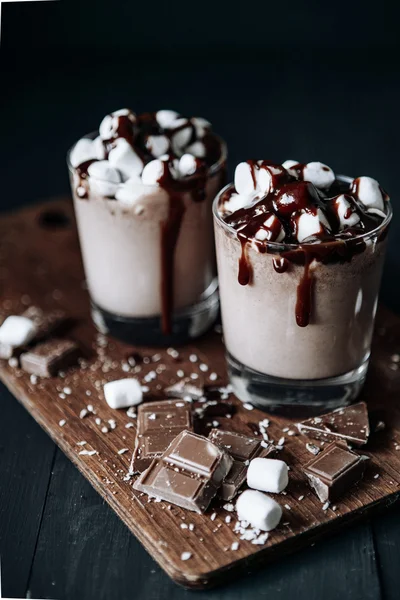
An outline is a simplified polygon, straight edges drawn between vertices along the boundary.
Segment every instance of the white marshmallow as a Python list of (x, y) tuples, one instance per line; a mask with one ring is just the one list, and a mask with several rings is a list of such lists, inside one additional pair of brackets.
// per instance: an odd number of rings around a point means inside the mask
[(19, 347), (29, 342), (34, 336), (36, 334), (37, 328), (35, 324), (32, 320), (22, 316), (8, 316), (0, 327), (0, 343), (14, 347)]
[(289, 481), (287, 464), (283, 460), (264, 458), (256, 458), (251, 460), (247, 472), (247, 483), (249, 487), (261, 491), (275, 493), (281, 493), (287, 486)]
[(274, 167), (262, 167), (258, 170), (256, 170), (257, 189), (263, 194), (268, 194), (272, 187), (272, 178), (271, 173), (274, 174)]
[[(266, 220), (263, 224), (263, 228), (261, 228), (255, 233), (255, 238), (260, 241), (270, 241), (281, 242), (285, 237), (285, 232), (283, 227), (276, 215), (272, 214)], [(272, 231), (274, 231), (278, 224), (279, 226), (279, 232), (277, 237), (273, 239), (272, 236)]]
[(139, 381), (134, 378), (127, 378), (109, 382), (105, 384), (103, 389), (106, 401), (109, 406), (114, 409), (126, 408), (128, 407), (137, 405), (141, 403), (143, 399), (143, 392)]
[(331, 168), (326, 165), (320, 162), (310, 162), (305, 165), (303, 169), (303, 176), (304, 180), (313, 183), (317, 188), (324, 189), (328, 188), (332, 185), (335, 180), (335, 175)]
[[(190, 140), (192, 136), (192, 127), (189, 121), (184, 118), (180, 118), (173, 123), (171, 127), (172, 129), (183, 127), (172, 135), (172, 143), (175, 151), (179, 152), (188, 145)], [(186, 124), (187, 122), (187, 126), (183, 126)]]
[(236, 194), (232, 194), (229, 200), (223, 204), (224, 212), (228, 212), (232, 213), (242, 208), (250, 206), (256, 199), (254, 195), (250, 196), (248, 195)]
[(110, 150), (108, 159), (110, 164), (121, 172), (124, 180), (128, 179), (135, 175), (140, 175), (143, 169), (143, 161), (136, 153), (130, 144), (123, 138), (118, 138), (115, 142), (115, 146)]
[(140, 177), (135, 176), (129, 179), (124, 183), (119, 186), (115, 194), (115, 198), (121, 203), (127, 206), (131, 206), (137, 203), (138, 199), (142, 200), (144, 195), (148, 193), (148, 186), (143, 185), (142, 181)]
[(209, 121), (203, 118), (199, 117), (195, 117), (191, 119), (191, 121), (195, 128), (196, 136), (196, 137), (200, 138), (204, 136), (207, 131), (211, 129), (212, 125)]
[(70, 157), (70, 161), (71, 165), (75, 168), (85, 162), (90, 160), (103, 159), (105, 155), (104, 148), (100, 149), (99, 144), (97, 140), (93, 140), (86, 138), (82, 138), (76, 143), (71, 152)]
[(112, 115), (113, 117), (128, 116), (129, 116), (131, 121), (133, 122), (136, 120), (136, 116), (130, 109), (124, 108), (113, 112)]
[(247, 196), (253, 194), (257, 191), (257, 181), (254, 185), (253, 173), (253, 169), (247, 162), (243, 162), (238, 164), (235, 170), (234, 178), (234, 182), (236, 190), (238, 194)]
[[(360, 215), (355, 212), (354, 207), (346, 198), (345, 195), (342, 194), (335, 199), (334, 203), (337, 215), (339, 219), (340, 223), (340, 228), (341, 230), (347, 227), (352, 227), (357, 224), (360, 220)], [(350, 209), (352, 209), (351, 213), (348, 217), (346, 216)]]
[(159, 159), (155, 159), (147, 164), (144, 168), (142, 174), (142, 184), (150, 186), (154, 186), (158, 185), (159, 180), (163, 175), (166, 167), (164, 161)]
[(204, 158), (206, 155), (206, 150), (205, 146), (202, 141), (197, 141), (190, 145), (186, 148), (186, 152), (198, 158)]
[(90, 187), (93, 192), (106, 197), (111, 197), (115, 195), (119, 183), (121, 183), (121, 176), (119, 171), (110, 165), (109, 161), (104, 160), (102, 161), (98, 161), (91, 164), (88, 169), (89, 181)]
[(286, 170), (288, 170), (292, 167), (298, 164), (299, 164), (299, 162), (294, 160), (288, 159), (283, 162), (282, 165)]
[(319, 234), (325, 229), (330, 230), (329, 224), (325, 216), (320, 209), (317, 209), (317, 213), (316, 215), (309, 213), (304, 213), (298, 218), (297, 227), (297, 238), (298, 242), (302, 242), (307, 238), (313, 235)]
[(280, 521), (282, 516), (282, 510), (279, 504), (274, 500), (268, 496), (258, 491), (250, 490), (245, 490), (239, 497), (236, 504), (236, 509), (239, 520), (246, 521), (258, 529), (265, 531), (270, 531), (276, 528)]
[(156, 119), (160, 127), (164, 129), (171, 127), (172, 123), (178, 119), (180, 115), (176, 111), (170, 110), (161, 110), (156, 113)]
[(136, 115), (128, 109), (120, 109), (110, 114), (105, 116), (100, 125), (99, 130), (99, 134), (102, 140), (108, 140), (113, 138), (117, 131), (118, 123), (118, 117), (123, 116), (129, 116), (129, 117), (133, 124), (136, 120)]
[(197, 167), (197, 163), (196, 159), (192, 154), (186, 153), (180, 158), (179, 162), (178, 171), (181, 176), (186, 176), (193, 175), (196, 171)]
[(373, 208), (384, 211), (384, 199), (379, 184), (374, 178), (363, 176), (355, 179), (353, 183), (353, 188), (362, 204), (368, 209)]
[(163, 135), (149, 135), (146, 141), (146, 147), (156, 159), (168, 152), (169, 148), (169, 141), (167, 137)]

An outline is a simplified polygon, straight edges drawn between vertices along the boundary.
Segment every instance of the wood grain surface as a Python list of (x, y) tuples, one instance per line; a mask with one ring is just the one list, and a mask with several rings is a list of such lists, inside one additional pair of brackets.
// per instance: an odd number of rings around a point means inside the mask
[[(364, 481), (339, 502), (335, 510), (324, 509), (305, 481), (300, 466), (312, 458), (306, 447), (307, 437), (287, 434), (293, 430), (293, 422), (271, 415), (268, 433), (275, 442), (283, 436), (286, 442), (279, 456), (291, 465), (291, 481), (286, 495), (278, 498), (284, 509), (282, 524), (269, 537), (265, 545), (259, 546), (241, 540), (233, 530), (236, 517), (215, 502), (205, 516), (189, 513), (176, 507), (169, 510), (165, 504), (152, 502), (132, 490), (132, 480), (126, 480), (134, 440), (135, 420), (123, 411), (112, 411), (105, 402), (102, 391), (103, 383), (134, 373), (134, 366), (127, 371), (127, 359), (135, 349), (98, 335), (90, 321), (88, 296), (85, 287), (71, 207), (69, 201), (58, 201), (3, 217), (0, 222), (0, 287), (2, 299), (1, 317), (22, 312), (28, 306), (34, 304), (44, 309), (64, 308), (72, 321), (68, 336), (79, 342), (86, 358), (84, 368), (71, 368), (64, 376), (38, 381), (5, 362), (0, 365), (0, 378), (110, 505), (166, 572), (177, 582), (190, 587), (203, 587), (214, 584), (239, 572), (294, 551), (328, 533), (335, 531), (371, 510), (391, 503), (400, 494), (400, 419), (397, 407), (397, 372), (390, 357), (400, 349), (400, 320), (383, 309), (379, 314), (371, 372), (363, 396), (368, 403), (372, 414), (386, 423), (386, 429), (372, 435), (365, 452), (370, 457)], [(194, 353), (200, 358), (190, 370), (209, 383), (209, 373), (215, 372), (221, 385), (226, 383), (223, 348), (219, 334), (212, 332), (192, 346), (178, 349), (182, 358)], [(179, 363), (164, 351), (139, 348), (140, 354), (147, 359), (135, 374), (145, 382), (145, 375), (161, 365), (166, 366), (149, 385), (145, 401), (163, 397), (163, 388), (178, 379)], [(255, 410), (247, 410), (231, 396), (237, 410), (232, 418), (215, 417), (198, 422), (198, 429), (206, 431), (208, 421), (216, 420), (224, 427), (252, 434), (265, 414)], [(90, 403), (96, 412), (81, 418), (81, 413)], [(193, 554), (189, 561), (181, 561), (181, 555), (185, 550)], [(193, 523), (194, 531), (180, 528), (182, 523)], [(199, 363), (208, 364), (209, 370), (206, 374), (199, 370)], [(231, 551), (231, 544), (239, 540), (239, 549)], [(151, 362), (154, 354), (162, 354), (158, 362)], [(84, 450), (97, 452), (93, 455), (79, 454)], [(217, 513), (215, 520), (209, 519), (213, 511)], [(116, 421), (114, 430), (108, 420)], [(231, 524), (224, 521), (230, 514)]]

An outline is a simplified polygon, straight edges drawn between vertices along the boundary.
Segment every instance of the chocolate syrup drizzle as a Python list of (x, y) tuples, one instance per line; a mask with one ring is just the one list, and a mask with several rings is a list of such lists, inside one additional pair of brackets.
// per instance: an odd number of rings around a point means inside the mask
[[(248, 245), (253, 244), (261, 254), (270, 251), (268, 244), (276, 241), (283, 228), (285, 235), (279, 256), (273, 256), (273, 268), (278, 273), (284, 273), (290, 268), (290, 264), (302, 265), (305, 269), (298, 285), (295, 313), (297, 326), (305, 327), (309, 324), (312, 317), (314, 277), (310, 265), (315, 260), (324, 264), (350, 262), (353, 256), (364, 252), (367, 243), (363, 240), (356, 237), (370, 232), (377, 228), (383, 219), (379, 215), (368, 213), (357, 197), (357, 185), (336, 180), (329, 189), (323, 192), (309, 182), (298, 180), (281, 166), (264, 161), (252, 161), (247, 161), (250, 166), (255, 190), (257, 186), (256, 170), (271, 167), (272, 191), (250, 206), (223, 217), (224, 221), (236, 230), (241, 246), (238, 268), (238, 281), (240, 285), (248, 285), (252, 283), (253, 271), (248, 252)], [(328, 222), (330, 228), (322, 227), (320, 232), (300, 244), (297, 240), (299, 218), (304, 212), (314, 215), (318, 215), (318, 210), (322, 211)], [(339, 218), (335, 209), (335, 200), (343, 193), (350, 205), (345, 215), (348, 219), (355, 210), (360, 216), (360, 221), (354, 226), (341, 230)], [(237, 192), (231, 185), (220, 197), (220, 208)], [(268, 237), (266, 241), (260, 241), (255, 236), (260, 229), (267, 229)], [(299, 164), (290, 168), (298, 177), (302, 177), (304, 165)], [(378, 242), (387, 237), (387, 227), (380, 235)], [(272, 215), (276, 216), (268, 227), (264, 223)], [(381, 189), (384, 200), (388, 200), (387, 194)], [(288, 245), (296, 245), (288, 250), (284, 247)]]
[[(189, 140), (187, 146), (197, 141), (195, 122), (191, 119), (185, 119), (180, 126), (173, 129), (162, 129), (157, 121), (155, 112), (144, 113), (136, 117), (130, 110), (128, 114), (115, 117), (116, 125), (110, 138), (103, 141), (105, 159), (108, 159), (109, 153), (116, 144), (116, 140), (123, 138), (127, 141), (145, 164), (154, 160), (147, 143), (150, 135), (164, 135), (169, 141), (169, 161), (163, 162), (164, 170), (158, 182), (160, 186), (167, 192), (169, 205), (167, 218), (161, 225), (161, 261), (162, 271), (160, 288), (162, 309), (161, 320), (163, 334), (170, 334), (172, 330), (172, 319), (174, 299), (174, 261), (175, 251), (185, 211), (184, 193), (189, 193), (193, 202), (203, 202), (206, 196), (206, 183), (211, 167), (221, 160), (223, 152), (220, 139), (208, 129), (201, 138), (201, 142), (205, 145), (205, 155), (202, 159), (196, 158), (196, 174), (175, 181), (171, 174), (174, 160), (179, 157), (173, 152), (173, 139), (176, 134), (187, 128), (191, 129)], [(89, 198), (88, 177), (88, 168), (95, 160), (90, 160), (78, 166), (76, 172), (79, 178), (80, 198), (85, 199)], [(221, 164), (220, 174), (222, 186), (225, 182), (225, 166)]]

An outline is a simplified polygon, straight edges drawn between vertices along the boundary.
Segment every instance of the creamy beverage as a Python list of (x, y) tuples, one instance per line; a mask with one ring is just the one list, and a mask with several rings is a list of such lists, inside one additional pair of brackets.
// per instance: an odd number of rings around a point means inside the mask
[(71, 150), (69, 160), (74, 203), (84, 264), (96, 325), (134, 343), (170, 343), (199, 335), (210, 326), (216, 315), (218, 307), (211, 205), (213, 198), (224, 183), (226, 154), (224, 144), (211, 130), (211, 124), (203, 118), (185, 118), (173, 111), (165, 110), (137, 115), (125, 108), (105, 117), (97, 134), (82, 138)]
[(391, 209), (388, 197), (376, 181), (369, 177), (349, 178), (336, 176), (329, 167), (320, 163), (300, 164), (293, 160), (277, 165), (262, 161), (249, 161), (238, 165), (235, 174), (235, 182), (220, 193), (214, 206), (217, 255), (224, 337), (228, 353), (228, 362), (236, 393), (245, 401), (255, 401), (262, 405), (319, 403), (332, 406), (347, 402), (358, 393), (365, 378), (368, 362)]

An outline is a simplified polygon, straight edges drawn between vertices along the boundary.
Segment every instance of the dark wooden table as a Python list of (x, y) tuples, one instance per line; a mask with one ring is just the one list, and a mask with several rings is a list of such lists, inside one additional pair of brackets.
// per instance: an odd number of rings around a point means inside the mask
[[(48, 56), (40, 64), (26, 57), (24, 64), (1, 64), (2, 92), (0, 96), (0, 206), (3, 211), (67, 191), (68, 185), (64, 157), (67, 148), (80, 134), (95, 128), (103, 114), (127, 104), (139, 111), (163, 106), (208, 117), (230, 145), (231, 166), (251, 156), (275, 159), (324, 160), (338, 172), (374, 175), (392, 194), (396, 211), (398, 188), (398, 155), (400, 90), (395, 58), (367, 54), (312, 56), (297, 52), (292, 55), (226, 59), (185, 61), (182, 57), (168, 63), (123, 61), (86, 61), (85, 68), (72, 57), (54, 60)], [(400, 506), (394, 506), (381, 515), (228, 586), (207, 592), (188, 592), (174, 585), (150, 558), (124, 526), (7, 390), (0, 386), (0, 552), (2, 559), (3, 594), (8, 597), (39, 597), (66, 600), (175, 600), (198, 596), (213, 600), (263, 599), (295, 600), (397, 600), (400, 596)], [(400, 287), (399, 218), (395, 216), (383, 286), (383, 299), (393, 310), (400, 310)]]

